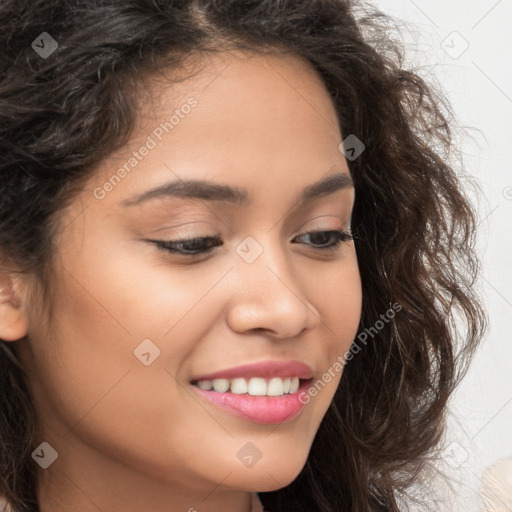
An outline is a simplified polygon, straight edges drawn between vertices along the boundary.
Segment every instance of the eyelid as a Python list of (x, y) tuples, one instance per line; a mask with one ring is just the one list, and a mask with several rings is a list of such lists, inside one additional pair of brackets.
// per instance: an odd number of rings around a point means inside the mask
[[(173, 230), (181, 230), (179, 229), (192, 224), (206, 224), (211, 230), (215, 231), (215, 229), (211, 223), (207, 221), (203, 220), (191, 220), (189, 221), (172, 225), (166, 225), (166, 226), (149, 232), (148, 234), (152, 236), (163, 231)], [(194, 230), (190, 235), (190, 238), (194, 238), (197, 236), (193, 233), (197, 230), (194, 227)], [(175, 236), (182, 236), (178, 231), (178, 234)], [(184, 236), (189, 237), (189, 234), (185, 234)]]
[(321, 223), (321, 229), (325, 229), (325, 223), (335, 222), (337, 226), (333, 226), (333, 229), (343, 228), (345, 226), (349, 226), (352, 219), (352, 213), (347, 215), (348, 212), (339, 213), (342, 215), (331, 214), (333, 213), (326, 213), (313, 216), (315, 217), (310, 217), (307, 221), (302, 224), (302, 226), (308, 226), (312, 223), (316, 222)]

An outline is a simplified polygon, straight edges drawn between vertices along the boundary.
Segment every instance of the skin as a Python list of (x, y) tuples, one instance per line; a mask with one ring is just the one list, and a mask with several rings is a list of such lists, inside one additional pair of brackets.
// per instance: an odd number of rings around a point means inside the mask
[[(341, 377), (340, 371), (295, 419), (276, 425), (263, 425), (239, 418), (195, 396), (189, 382), (192, 376), (266, 360), (298, 360), (311, 365), (317, 380), (349, 348), (356, 334), (361, 312), (362, 293), (355, 248), (350, 240), (331, 252), (314, 247), (333, 240), (296, 239), (306, 231), (348, 229), (355, 195), (353, 188), (342, 189), (294, 209), (301, 190), (331, 173), (349, 174), (346, 160), (338, 148), (342, 139), (332, 101), (319, 78), (307, 63), (293, 56), (259, 56), (246, 53), (221, 53), (203, 58), (201, 68), (188, 79), (171, 86), (150, 76), (143, 89), (136, 127), (128, 143), (101, 163), (83, 190), (59, 216), (59, 234), (55, 241), (54, 321), (45, 329), (48, 321), (31, 291), (37, 284), (28, 276), (14, 279), (14, 292), (0, 304), (2, 339), (19, 342), (22, 362), (29, 375), (39, 421), (36, 445), (46, 440), (58, 453), (58, 459), (47, 469), (38, 468), (38, 495), (42, 512), (80, 511), (250, 511), (250, 492), (275, 490), (292, 482), (305, 464), (312, 442)], [(122, 202), (157, 186), (177, 179), (196, 178), (246, 188), (252, 201), (244, 206), (212, 201), (163, 198), (128, 207)], [(122, 180), (99, 200), (94, 194), (145, 142), (154, 129), (191, 96), (199, 102)], [(168, 240), (219, 235), (223, 244), (199, 259), (167, 253), (145, 239)], [(133, 355), (142, 340), (149, 338), (160, 349), (160, 356), (146, 367)], [(249, 265), (235, 249), (249, 235), (254, 238), (264, 251)], [(237, 458), (237, 452), (249, 441), (261, 452), (261, 459), (249, 469)]]

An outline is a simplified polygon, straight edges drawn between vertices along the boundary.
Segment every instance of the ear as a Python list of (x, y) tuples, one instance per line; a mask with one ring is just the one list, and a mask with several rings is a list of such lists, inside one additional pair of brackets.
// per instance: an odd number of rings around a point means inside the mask
[(26, 336), (28, 329), (28, 320), (18, 285), (9, 274), (0, 271), (0, 339), (7, 341), (16, 341)]

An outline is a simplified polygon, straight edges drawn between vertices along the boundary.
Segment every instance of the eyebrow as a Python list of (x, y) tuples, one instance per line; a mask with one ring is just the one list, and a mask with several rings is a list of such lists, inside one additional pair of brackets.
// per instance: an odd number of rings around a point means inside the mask
[[(162, 185), (129, 199), (122, 201), (122, 206), (134, 206), (154, 199), (167, 197), (188, 198), (193, 198), (211, 201), (227, 202), (241, 206), (246, 205), (250, 202), (249, 195), (246, 189), (240, 187), (220, 184), (203, 180), (176, 180)], [(326, 176), (317, 182), (304, 188), (297, 201), (297, 207), (309, 201), (335, 192), (346, 188), (355, 187), (349, 174), (343, 173), (334, 173)]]

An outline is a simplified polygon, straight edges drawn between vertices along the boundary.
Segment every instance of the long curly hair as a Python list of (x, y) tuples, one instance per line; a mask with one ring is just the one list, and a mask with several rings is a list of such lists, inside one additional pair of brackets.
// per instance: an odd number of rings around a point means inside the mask
[[(441, 93), (404, 65), (403, 46), (389, 34), (394, 22), (378, 10), (350, 0), (3, 0), (0, 4), (0, 252), (3, 270), (11, 267), (36, 275), (47, 298), (51, 299), (53, 240), (57, 233), (59, 213), (102, 159), (125, 143), (135, 124), (140, 78), (164, 69), (180, 70), (185, 58), (195, 53), (242, 49), (268, 54), (290, 53), (306, 59), (318, 73), (333, 100), (343, 136), (354, 135), (365, 144), (365, 151), (347, 163), (356, 189), (352, 224), (363, 289), (363, 306), (359, 332), (372, 332), (365, 346), (346, 364), (339, 387), (315, 437), (307, 462), (297, 478), (285, 488), (259, 494), (264, 506), (273, 512), (399, 511), (400, 501), (443, 439), (447, 401), (463, 375), (485, 329), (486, 317), (473, 286), (480, 270), (475, 248), (476, 213), (462, 185), (463, 166), (454, 163), (453, 113)], [(32, 458), (36, 420), (27, 378), (17, 356), (17, 342), (0, 342), (0, 492), (17, 512), (38, 512), (35, 465)], [(31, 43), (48, 30), (59, 46), (47, 59), (37, 54)], [(402, 307), (382, 328), (368, 331), (395, 302)]]

